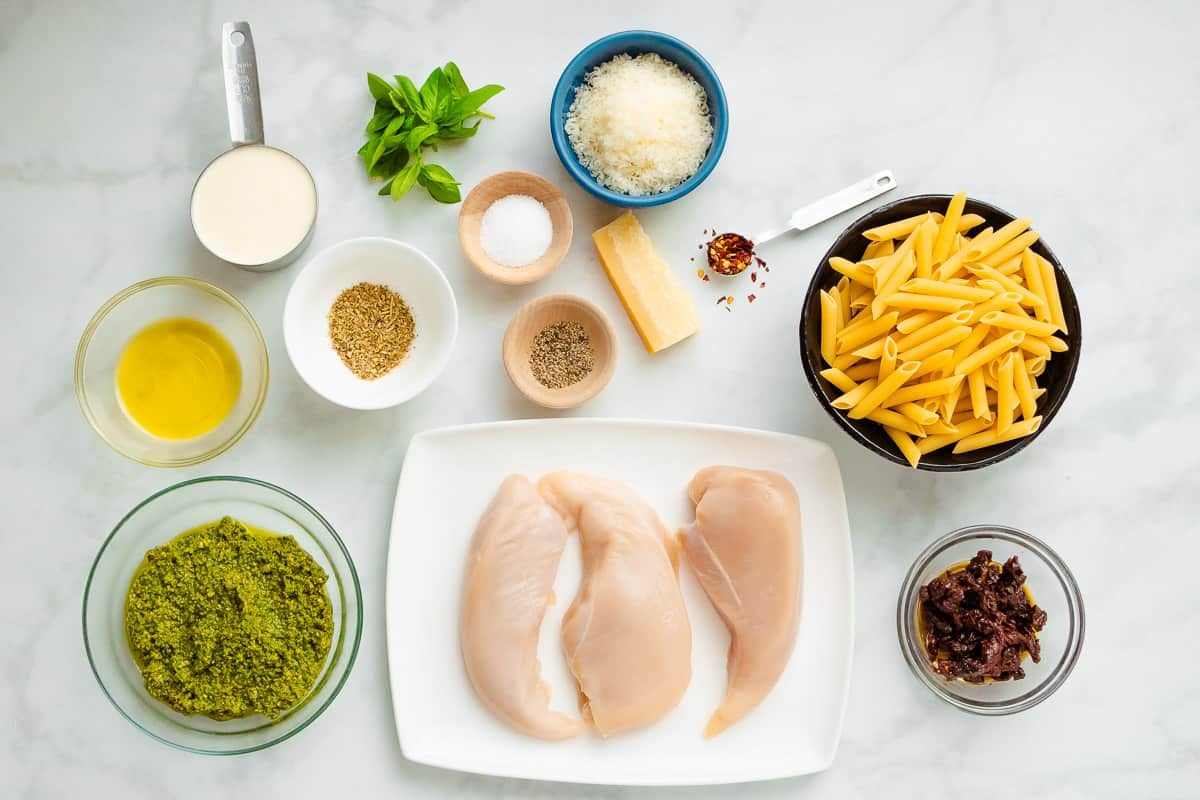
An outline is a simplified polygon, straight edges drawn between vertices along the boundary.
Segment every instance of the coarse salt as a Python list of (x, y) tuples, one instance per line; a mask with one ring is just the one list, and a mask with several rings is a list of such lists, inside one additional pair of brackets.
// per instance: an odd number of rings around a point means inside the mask
[(531, 196), (515, 194), (503, 197), (492, 203), (485, 212), (481, 221), (480, 238), (482, 247), (491, 260), (505, 267), (523, 267), (535, 262), (544, 255), (549, 248), (553, 237), (553, 225), (550, 214), (543, 204)]

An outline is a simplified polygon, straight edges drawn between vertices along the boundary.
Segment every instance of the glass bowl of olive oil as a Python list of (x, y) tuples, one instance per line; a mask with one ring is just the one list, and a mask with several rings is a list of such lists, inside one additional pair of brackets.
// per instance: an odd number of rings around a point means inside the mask
[(212, 284), (189, 277), (160, 277), (133, 284), (107, 301), (87, 324), (77, 349), (74, 375), (76, 394), (83, 414), (96, 433), (117, 452), (143, 464), (160, 467), (181, 467), (205, 462), (230, 448), (253, 426), (265, 401), (269, 379), (268, 351), (261, 331), (247, 308), (233, 296)]
[[(89, 663), (102, 690), (122, 716), (152, 738), (179, 749), (205, 755), (237, 755), (261, 750), (291, 738), (316, 720), (336, 698), (353, 668), (361, 639), (363, 612), (361, 587), (350, 553), (332, 526), (305, 500), (273, 484), (243, 476), (210, 476), (181, 482), (144, 499), (120, 520), (101, 546), (89, 573), (83, 600), (83, 637)], [(289, 561), (270, 561), (259, 548), (240, 561), (222, 560), (212, 539), (189, 551), (181, 548), (197, 533), (235, 525), (254, 540), (272, 540), (291, 557)], [(311, 597), (320, 593), (319, 645), (313, 637), (312, 614), (297, 612), (296, 598)], [(144, 577), (150, 570), (168, 578), (152, 593)], [(250, 701), (231, 714), (219, 702), (231, 697)], [(147, 630), (158, 650), (146, 659)], [(267, 697), (280, 698), (282, 688), (286, 703), (260, 702)], [(294, 591), (300, 576), (305, 580), (305, 592)], [(306, 652), (301, 659), (287, 657), (293, 650)]]

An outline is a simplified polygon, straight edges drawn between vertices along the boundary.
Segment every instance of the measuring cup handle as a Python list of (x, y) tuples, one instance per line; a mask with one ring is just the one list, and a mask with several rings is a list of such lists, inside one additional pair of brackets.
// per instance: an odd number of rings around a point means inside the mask
[(235, 147), (250, 144), (262, 144), (264, 140), (262, 112), (259, 84), (254, 45), (249, 24), (245, 21), (225, 22), (222, 29), (222, 55), (228, 115), (231, 141)]

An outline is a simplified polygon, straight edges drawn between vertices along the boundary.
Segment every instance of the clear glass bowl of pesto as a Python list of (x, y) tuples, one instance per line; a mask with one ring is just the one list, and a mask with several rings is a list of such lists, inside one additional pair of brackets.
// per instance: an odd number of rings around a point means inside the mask
[(203, 754), (232, 755), (261, 750), (291, 737), (312, 723), (336, 697), (354, 664), (362, 634), (362, 598), (357, 574), (346, 547), (328, 522), (302, 499), (272, 484), (244, 477), (216, 476), (182, 482), (146, 498), (120, 521), (102, 545), (89, 575), (83, 603), (83, 634), (89, 662), (102, 689), (121, 714), (151, 737), (180, 749)]

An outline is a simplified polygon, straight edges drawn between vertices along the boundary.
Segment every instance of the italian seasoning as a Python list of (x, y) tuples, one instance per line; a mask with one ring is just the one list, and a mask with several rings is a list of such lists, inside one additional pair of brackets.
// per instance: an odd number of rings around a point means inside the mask
[(586, 377), (594, 368), (595, 353), (583, 325), (575, 321), (560, 321), (547, 326), (540, 331), (534, 339), (530, 355), (531, 370), (537, 382), (550, 389), (560, 389), (577, 383)]
[(328, 311), (329, 333), (335, 350), (343, 362), (357, 377), (368, 381), (378, 379), (399, 365), (409, 352), (415, 335), (415, 322), (410, 309), (402, 297), (387, 286), (361, 282), (341, 292)]

